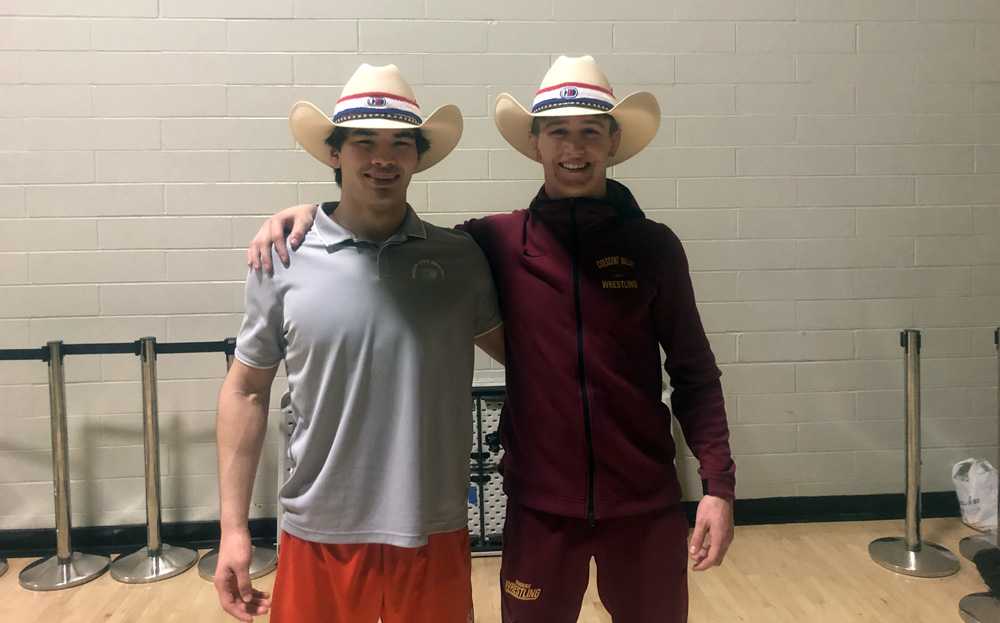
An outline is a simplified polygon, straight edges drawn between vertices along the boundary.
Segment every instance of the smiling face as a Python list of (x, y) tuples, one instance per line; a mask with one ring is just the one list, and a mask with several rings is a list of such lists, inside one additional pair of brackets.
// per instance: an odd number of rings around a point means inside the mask
[(616, 127), (612, 128), (612, 120), (607, 114), (536, 118), (537, 133), (532, 132), (531, 143), (544, 170), (546, 194), (551, 198), (588, 197), (602, 197), (606, 191), (606, 169), (611, 158), (618, 149), (622, 132)]
[(339, 148), (331, 148), (331, 165), (340, 170), (342, 181), (342, 198), (346, 201), (378, 209), (405, 208), (407, 187), (419, 161), (416, 132), (412, 130), (378, 129), (351, 129)]

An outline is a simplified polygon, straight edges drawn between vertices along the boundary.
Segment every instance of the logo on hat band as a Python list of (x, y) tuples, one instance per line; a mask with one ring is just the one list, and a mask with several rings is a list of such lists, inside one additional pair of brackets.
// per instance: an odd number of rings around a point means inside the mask
[(596, 85), (581, 83), (563, 83), (538, 90), (533, 103), (531, 112), (536, 113), (546, 110), (568, 106), (590, 108), (600, 111), (609, 111), (615, 106), (616, 102), (612, 91)]
[(342, 123), (350, 120), (375, 118), (388, 119), (416, 125), (422, 124), (423, 120), (417, 102), (388, 93), (370, 92), (349, 95), (341, 98), (338, 102), (331, 120), (336, 124)]

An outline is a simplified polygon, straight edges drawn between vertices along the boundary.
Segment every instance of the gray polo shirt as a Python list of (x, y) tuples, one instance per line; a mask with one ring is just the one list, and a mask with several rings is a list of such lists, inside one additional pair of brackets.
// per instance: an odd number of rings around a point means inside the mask
[(250, 367), (272, 368), (285, 358), (295, 426), (287, 449), (292, 470), (278, 497), (284, 508), (283, 529), (300, 538), (323, 543), (383, 543), (407, 547), (425, 545), (427, 535), (466, 527), (472, 423), (470, 413), (474, 350), (473, 339), (498, 327), (501, 321), (490, 271), (483, 253), (467, 233), (426, 224), (409, 208), (404, 222), (394, 235), (381, 244), (359, 240), (321, 210), (287, 270), (276, 259), (273, 278), (251, 270), (246, 284), (246, 314), (237, 340), (236, 357)]

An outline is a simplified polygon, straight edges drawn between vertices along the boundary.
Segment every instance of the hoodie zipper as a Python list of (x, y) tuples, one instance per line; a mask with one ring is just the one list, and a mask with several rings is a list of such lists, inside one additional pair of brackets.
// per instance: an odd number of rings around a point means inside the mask
[(587, 518), (590, 526), (594, 527), (596, 523), (594, 504), (594, 490), (595, 466), (591, 420), (585, 367), (582, 310), (580, 288), (579, 263), (579, 244), (576, 217), (576, 206), (574, 200), (570, 207), (572, 238), (572, 266), (576, 323), (578, 366), (587, 451)]

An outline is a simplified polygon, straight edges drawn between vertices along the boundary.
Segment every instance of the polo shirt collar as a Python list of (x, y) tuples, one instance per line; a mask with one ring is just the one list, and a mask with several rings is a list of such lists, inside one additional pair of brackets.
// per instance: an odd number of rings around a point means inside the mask
[[(331, 215), (340, 202), (327, 202), (321, 204), (316, 216), (313, 229), (322, 242), (328, 249), (339, 246), (347, 242), (356, 243), (362, 241), (356, 235), (333, 219)], [(416, 214), (412, 207), (407, 204), (407, 210), (403, 221), (398, 229), (384, 242), (404, 242), (410, 238), (427, 239), (426, 225)]]

